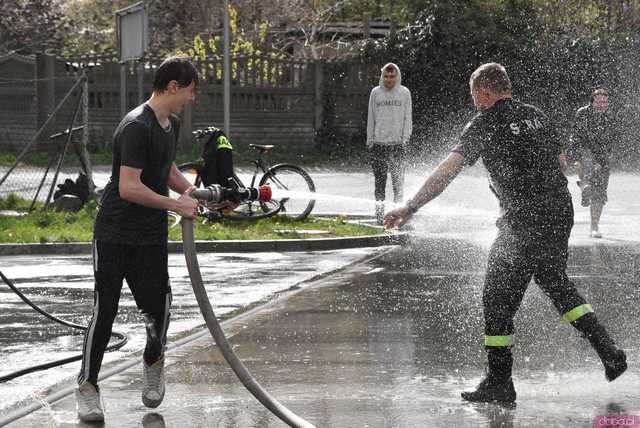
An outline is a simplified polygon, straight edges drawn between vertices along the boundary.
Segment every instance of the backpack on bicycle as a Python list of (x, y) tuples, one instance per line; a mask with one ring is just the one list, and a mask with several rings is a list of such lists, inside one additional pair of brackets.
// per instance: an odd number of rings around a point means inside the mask
[(205, 143), (202, 154), (203, 167), (200, 173), (204, 187), (213, 184), (219, 184), (226, 187), (229, 183), (229, 178), (234, 177), (233, 158), (233, 149), (227, 137), (220, 129), (214, 128), (208, 128), (214, 131), (209, 134), (209, 140)]

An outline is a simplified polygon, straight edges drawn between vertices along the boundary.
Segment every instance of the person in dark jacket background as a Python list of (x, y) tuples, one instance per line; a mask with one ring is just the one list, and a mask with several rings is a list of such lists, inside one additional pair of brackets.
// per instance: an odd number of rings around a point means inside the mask
[(615, 119), (610, 107), (608, 91), (602, 87), (593, 91), (590, 105), (579, 108), (576, 113), (574, 130), (568, 156), (569, 160), (575, 161), (579, 178), (579, 184), (582, 194), (582, 206), (590, 206), (591, 228), (590, 236), (597, 239), (602, 237), (599, 227), (600, 220), (604, 206), (608, 199), (607, 192), (610, 174), (610, 158), (613, 150), (619, 139)]

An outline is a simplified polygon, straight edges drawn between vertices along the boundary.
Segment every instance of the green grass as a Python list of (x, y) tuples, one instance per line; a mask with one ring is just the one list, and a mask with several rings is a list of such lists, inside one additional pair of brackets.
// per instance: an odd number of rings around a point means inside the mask
[[(18, 197), (15, 193), (11, 193), (5, 198), (0, 197), (0, 210), (27, 211), (30, 207), (31, 201)], [(37, 203), (35, 207), (40, 207), (43, 205)]]
[[(347, 223), (344, 218), (320, 219), (312, 217), (302, 222), (295, 222), (278, 216), (254, 222), (239, 222), (223, 221), (218, 223), (204, 224), (201, 218), (196, 220), (195, 236), (197, 240), (241, 240), (315, 238), (345, 236), (363, 236), (379, 234), (379, 230), (373, 228)], [(90, 242), (96, 210), (96, 202), (90, 202), (77, 213), (61, 213), (39, 210), (20, 217), (0, 217), (0, 243)], [(5, 209), (14, 209), (24, 202), (12, 196), (5, 199), (0, 198), (0, 207), (9, 206), (14, 208), (1, 208)], [(181, 240), (181, 228), (177, 226), (169, 229), (169, 240)], [(322, 230), (328, 233), (308, 235), (304, 233), (305, 230)]]
[[(201, 220), (196, 221), (195, 239), (200, 240), (248, 240), (271, 239), (296, 239), (353, 236), (366, 236), (380, 234), (379, 230), (369, 227), (347, 223), (345, 219), (340, 217), (332, 219), (322, 219), (311, 217), (303, 221), (295, 221), (277, 216), (255, 222), (241, 222), (225, 221), (208, 224), (202, 224)], [(181, 240), (181, 227), (175, 227), (169, 230), (169, 240)], [(303, 232), (313, 230), (327, 232), (320, 234), (307, 234)]]
[(36, 243), (59, 242), (82, 242), (91, 240), (93, 221), (95, 217), (95, 202), (87, 205), (77, 213), (58, 213), (51, 210), (38, 210), (26, 215), (18, 217), (0, 217), (0, 243)]
[(0, 165), (3, 166), (11, 166), (15, 163), (16, 159), (16, 155), (12, 153), (6, 153), (4, 154), (0, 154)]

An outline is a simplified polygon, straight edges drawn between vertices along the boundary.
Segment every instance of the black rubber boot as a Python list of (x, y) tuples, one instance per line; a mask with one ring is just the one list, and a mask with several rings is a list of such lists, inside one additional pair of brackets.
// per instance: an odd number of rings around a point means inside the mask
[(591, 345), (597, 353), (603, 364), (605, 369), (605, 377), (610, 382), (614, 380), (624, 373), (627, 369), (626, 356), (623, 350), (617, 347), (615, 343), (606, 330), (597, 320), (594, 313), (589, 313), (572, 322), (574, 327), (582, 333), (589, 341)]
[(466, 391), (461, 393), (462, 398), (467, 401), (476, 402), (491, 402), (512, 403), (516, 401), (516, 393), (511, 376), (513, 359), (510, 348), (492, 348), (488, 350), (488, 372), (475, 391)]

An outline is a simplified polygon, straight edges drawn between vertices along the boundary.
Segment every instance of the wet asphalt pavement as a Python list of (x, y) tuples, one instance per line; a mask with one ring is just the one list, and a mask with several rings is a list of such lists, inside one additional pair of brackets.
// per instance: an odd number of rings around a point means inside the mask
[[(250, 253), (244, 254), (204, 253), (199, 255), (200, 266), (210, 298), (214, 303), (217, 316), (230, 317), (274, 296), (320, 274), (334, 270), (369, 254), (369, 249), (298, 253)], [(58, 317), (83, 325), (88, 325), (93, 301), (93, 276), (90, 256), (0, 256), (0, 269), (33, 302)], [(77, 355), (82, 347), (83, 333), (55, 323), (36, 313), (0, 281), (0, 377), (31, 366)], [(183, 254), (170, 254), (169, 269), (172, 291), (172, 316), (169, 328), (169, 341), (173, 343), (204, 324), (192, 291)], [(59, 367), (26, 375), (0, 385), (0, 420), (10, 411), (51, 385), (67, 382), (78, 374), (80, 361)], [(129, 342), (118, 351), (105, 354), (104, 366), (108, 367), (144, 348), (146, 338), (142, 320), (129, 289), (124, 286), (114, 330), (127, 334)]]
[[(459, 391), (476, 385), (484, 370), (481, 293), (487, 247), (466, 240), (418, 238), (411, 246), (394, 250), (316, 282), (225, 326), (235, 350), (261, 384), (274, 396), (293, 411), (319, 427), (590, 427), (598, 415), (640, 415), (640, 369), (637, 356), (640, 349), (640, 330), (638, 323), (640, 245), (593, 245), (572, 247), (569, 274), (629, 357), (629, 371), (613, 383), (607, 383), (597, 355), (555, 311), (548, 299), (532, 283), (517, 315), (514, 376), (518, 397), (516, 407), (461, 402)], [(108, 427), (192, 427), (275, 427), (286, 426), (261, 406), (236, 379), (210, 338), (206, 336), (169, 353), (167, 363), (167, 393), (164, 403), (155, 410), (147, 409), (140, 403), (140, 365), (102, 381)], [(89, 426), (76, 422), (74, 398), (68, 397), (11, 425), (16, 427)]]
[[(640, 346), (640, 324), (636, 318), (640, 294), (640, 205), (637, 201), (638, 176), (614, 174), (602, 222), (603, 240), (588, 239), (588, 210), (579, 206), (574, 177), (570, 178), (576, 213), (571, 242), (569, 274), (629, 357), (629, 371), (613, 383), (607, 383), (595, 352), (564, 322), (535, 284), (531, 284), (516, 320), (514, 379), (519, 398), (515, 408), (463, 403), (458, 393), (477, 384), (484, 369), (481, 296), (487, 250), (495, 233), (496, 204), (488, 189), (485, 176), (473, 169), (456, 180), (443, 195), (421, 211), (413, 225), (414, 243), (316, 282), (224, 324), (235, 350), (259, 381), (274, 396), (293, 411), (320, 427), (592, 427), (598, 415), (636, 415), (640, 422), (640, 370), (637, 357)], [(145, 409), (140, 401), (141, 367), (136, 358), (122, 357), (137, 364), (101, 382), (106, 405), (107, 427), (279, 427), (285, 425), (265, 410), (241, 385), (223, 359), (207, 333), (168, 352), (167, 395), (159, 409)], [(343, 173), (316, 171), (312, 174), (320, 192), (368, 198), (373, 186), (369, 172)], [(90, 426), (76, 421), (74, 398), (68, 397), (13, 423), (11, 427)], [(215, 311), (227, 310), (218, 297), (235, 298), (244, 292), (239, 283), (258, 291), (259, 266), (276, 265), (267, 258), (246, 270), (251, 261), (230, 259), (234, 272), (227, 276), (238, 280), (238, 290), (210, 290)], [(346, 200), (318, 202), (317, 211), (371, 213), (374, 204)], [(330, 257), (308, 258), (303, 267), (292, 257), (273, 269), (274, 284), (289, 275), (289, 269), (315, 270), (314, 264)], [(421, 184), (422, 171), (411, 171), (407, 176), (407, 197)], [(195, 309), (191, 300), (185, 322), (196, 323)], [(213, 267), (204, 274), (226, 276)], [(74, 277), (73, 271), (61, 269), (61, 276)], [(36, 380), (42, 390), (52, 382)], [(72, 385), (64, 381), (50, 391)], [(90, 293), (90, 278), (88, 283), (83, 293)], [(264, 295), (273, 299), (275, 289)], [(348, 178), (349, 186), (339, 185)]]

